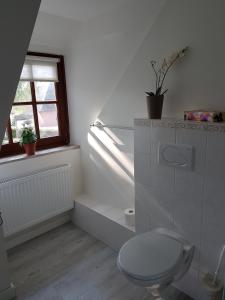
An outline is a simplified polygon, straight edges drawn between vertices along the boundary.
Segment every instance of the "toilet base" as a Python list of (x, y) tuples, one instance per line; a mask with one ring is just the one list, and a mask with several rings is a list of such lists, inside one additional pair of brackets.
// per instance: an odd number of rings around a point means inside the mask
[(160, 289), (159, 285), (155, 285), (157, 286), (149, 287), (146, 288), (148, 293), (152, 296), (150, 297), (153, 297), (154, 300), (166, 300), (162, 298), (160, 294)]

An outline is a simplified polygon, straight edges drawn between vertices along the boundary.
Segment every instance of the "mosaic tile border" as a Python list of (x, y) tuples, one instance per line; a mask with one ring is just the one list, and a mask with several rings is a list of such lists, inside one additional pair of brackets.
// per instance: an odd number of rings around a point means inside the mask
[(159, 120), (143, 119), (135, 119), (134, 121), (134, 125), (137, 126), (156, 127), (171, 128), (184, 129), (199, 130), (208, 131), (212, 132), (225, 133), (225, 123), (204, 123), (189, 121), (185, 121), (178, 119), (163, 119)]

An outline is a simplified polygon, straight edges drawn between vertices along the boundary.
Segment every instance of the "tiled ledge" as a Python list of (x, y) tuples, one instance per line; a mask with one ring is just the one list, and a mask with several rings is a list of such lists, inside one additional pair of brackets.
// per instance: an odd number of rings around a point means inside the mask
[(48, 155), (57, 153), (71, 150), (75, 149), (79, 149), (81, 147), (78, 145), (70, 145), (72, 146), (67, 146), (57, 147), (40, 151), (37, 151), (35, 155), (29, 156), (25, 155), (25, 154), (13, 156), (8, 157), (0, 159), (0, 165), (16, 162), (18, 161), (32, 159)]
[(86, 207), (115, 222), (128, 229), (133, 232), (135, 232), (135, 227), (133, 226), (128, 226), (125, 221), (124, 210), (125, 209), (113, 207), (106, 203), (102, 203), (95, 200), (86, 195), (82, 195), (75, 199), (75, 206), (77, 202), (78, 203)]
[(188, 129), (197, 130), (201, 130), (215, 132), (225, 133), (225, 123), (219, 123), (203, 122), (185, 121), (180, 119), (166, 118), (164, 119), (159, 120), (145, 119), (135, 119), (134, 121), (134, 125), (137, 126), (156, 127), (173, 128)]

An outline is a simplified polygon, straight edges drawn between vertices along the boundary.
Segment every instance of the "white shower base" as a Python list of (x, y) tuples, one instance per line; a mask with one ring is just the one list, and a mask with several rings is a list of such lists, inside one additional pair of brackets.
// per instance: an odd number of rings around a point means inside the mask
[(104, 203), (101, 203), (93, 199), (86, 195), (82, 195), (76, 199), (75, 203), (75, 207), (73, 217), (73, 222), (82, 229), (101, 240), (107, 244), (115, 250), (119, 250), (122, 245), (130, 238), (135, 235), (135, 227), (126, 225), (125, 221), (124, 210), (121, 208), (116, 208)]

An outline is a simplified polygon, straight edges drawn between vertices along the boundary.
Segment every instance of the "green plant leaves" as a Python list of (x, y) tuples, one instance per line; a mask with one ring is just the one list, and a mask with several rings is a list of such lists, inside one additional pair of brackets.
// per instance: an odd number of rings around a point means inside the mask
[(32, 128), (24, 127), (21, 134), (20, 143), (21, 145), (26, 144), (31, 144), (36, 142), (37, 138), (35, 133), (34, 133)]

